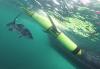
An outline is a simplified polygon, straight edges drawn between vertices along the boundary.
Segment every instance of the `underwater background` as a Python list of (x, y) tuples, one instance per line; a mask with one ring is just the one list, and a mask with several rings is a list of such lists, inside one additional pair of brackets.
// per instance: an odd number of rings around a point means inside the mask
[[(78, 67), (72, 64), (67, 58), (67, 57), (62, 56), (57, 49), (55, 49), (59, 43), (51, 36), (42, 30), (41, 30), (42, 28), (33, 20), (22, 11), (19, 4), (17, 4), (18, 0), (0, 0), (0, 69), (78, 69)], [(68, 7), (66, 8), (62, 3), (63, 7), (64, 8), (61, 8), (62, 6), (58, 4), (67, 1), (68, 3), (72, 2), (68, 0), (38, 0), (40, 3), (44, 5), (45, 9), (50, 10), (51, 13), (55, 11), (56, 15), (52, 14), (56, 17), (60, 17), (58, 18), (59, 20), (59, 22), (65, 22), (61, 25), (67, 25), (66, 28), (62, 29), (62, 27), (59, 27), (62, 31), (74, 41), (80, 47), (87, 50), (93, 51), (95, 54), (95, 55), (100, 56), (100, 54), (96, 54), (99, 53), (100, 53), (100, 16), (100, 12), (96, 12), (100, 10), (100, 1), (98, 0), (93, 1), (94, 4), (90, 4), (94, 6), (93, 7), (87, 8), (87, 6), (85, 7), (80, 7), (78, 11), (74, 8), (75, 9), (68, 9)], [(32, 40), (24, 37), (19, 38), (20, 34), (15, 32), (8, 31), (6, 24), (10, 23), (21, 11), (22, 13), (22, 15), (18, 18), (17, 22), (18, 22), (25, 25), (25, 27), (26, 27), (31, 31), (33, 38)], [(32, 4), (31, 0), (20, 0), (20, 2), (26, 5), (27, 7), (27, 5), (32, 9), (37, 10), (37, 8), (41, 9), (39, 8), (41, 7), (34, 3), (32, 7), (32, 8), (29, 5), (31, 2)], [(67, 20), (68, 18), (70, 23), (67, 24), (65, 23), (67, 17)], [(51, 5), (57, 8), (54, 8), (50, 7), (49, 5)], [(80, 5), (79, 3), (77, 7), (77, 4), (76, 7), (77, 9)], [(71, 0), (74, 1), (75, 5), (76, 3), (76, 0)], [(89, 9), (93, 9), (95, 10), (89, 11)], [(83, 6), (85, 4), (86, 6), (86, 3), (83, 2)], [(77, 22), (77, 24), (72, 24), (75, 22)], [(75, 30), (73, 30), (73, 28), (75, 25)], [(96, 57), (94, 58), (99, 58), (100, 61), (100, 57)], [(82, 28), (82, 30), (80, 30), (77, 29)], [(81, 9), (86, 9), (84, 10), (79, 10)], [(87, 14), (87, 18), (85, 17)], [(78, 17), (77, 18), (77, 19), (74, 18)], [(91, 13), (93, 12), (94, 14)], [(35, 1), (37, 0), (33, 0)], [(47, 5), (45, 4), (49, 4)], [(97, 6), (98, 4), (99, 6)], [(75, 62), (77, 62), (76, 60)], [(60, 2), (57, 2), (58, 1)], [(77, 13), (78, 12), (80, 13)], [(67, 13), (69, 14), (66, 14)], [(59, 16), (58, 15), (59, 13)], [(72, 14), (74, 15), (71, 15)], [(80, 63), (79, 64), (80, 66)]]

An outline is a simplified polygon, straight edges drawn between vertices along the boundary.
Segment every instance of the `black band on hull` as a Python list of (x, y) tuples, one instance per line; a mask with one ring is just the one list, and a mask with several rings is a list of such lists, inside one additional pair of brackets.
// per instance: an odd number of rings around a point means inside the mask
[(81, 49), (78, 47), (72, 52), (74, 55), (78, 54), (78, 53)]

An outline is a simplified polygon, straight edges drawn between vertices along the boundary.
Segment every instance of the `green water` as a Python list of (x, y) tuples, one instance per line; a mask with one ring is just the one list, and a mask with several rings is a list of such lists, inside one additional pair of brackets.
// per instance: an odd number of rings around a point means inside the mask
[[(22, 17), (19, 18), (20, 22), (22, 23), (30, 29), (34, 38), (33, 40), (27, 39), (23, 37), (21, 38), (17, 37), (20, 35), (17, 33), (8, 31), (6, 24), (12, 21), (15, 16), (20, 13), (20, 9), (16, 8), (16, 6), (11, 4), (10, 3), (9, 1), (1, 0), (0, 1), (0, 69), (78, 69), (68, 61), (66, 57), (66, 59), (57, 51), (53, 48), (53, 44), (51, 42), (49, 35), (42, 30), (42, 28), (31, 19), (23, 14)], [(68, 34), (73, 40), (75, 42), (78, 44), (82, 45), (82, 47), (89, 49), (96, 51), (100, 51), (99, 48), (100, 41), (92, 42), (92, 43), (84, 38), (78, 38), (78, 36), (70, 36), (70, 34)]]
[(18, 14), (20, 10), (18, 9), (13, 5), (12, 5), (8, 2), (4, 1), (0, 1), (0, 69), (67, 69), (65, 68), (71, 69), (75, 69), (75, 67), (73, 66), (65, 59), (56, 51), (51, 47), (51, 44), (48, 38), (48, 37), (47, 33), (43, 32), (41, 29), (36, 23), (29, 19), (29, 20), (24, 18), (23, 17), (22, 22), (28, 23), (29, 30), (30, 28), (32, 33), (34, 37), (34, 39), (33, 40), (25, 39), (24, 37), (20, 38), (18, 38), (19, 34), (13, 32), (9, 32), (6, 26), (6, 24), (12, 21), (14, 17)]

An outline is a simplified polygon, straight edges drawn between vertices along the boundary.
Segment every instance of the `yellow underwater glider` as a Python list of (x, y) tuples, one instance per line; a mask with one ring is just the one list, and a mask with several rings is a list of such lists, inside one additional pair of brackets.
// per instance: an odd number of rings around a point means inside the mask
[(31, 16), (33, 20), (34, 20), (47, 32), (53, 36), (54, 36), (54, 38), (58, 40), (62, 45), (63, 43), (64, 49), (65, 47), (67, 51), (72, 53), (73, 55), (81, 57), (81, 56), (85, 56), (83, 57), (87, 60), (85, 61), (89, 61), (90, 64), (92, 64), (92, 66), (90, 65), (89, 67), (88, 63), (86, 66), (88, 66), (88, 68), (93, 69), (97, 69), (99, 66), (100, 62), (94, 60), (96, 60), (93, 56), (93, 59), (88, 58), (92, 56), (91, 55), (89, 56), (88, 57), (89, 53), (85, 53), (85, 51), (84, 50), (79, 48), (77, 45), (78, 44), (76, 44), (66, 35), (57, 28), (56, 27), (54, 24), (52, 19), (51, 16), (50, 16), (46, 13), (44, 13), (48, 15), (45, 16), (43, 15), (38, 12), (32, 11), (26, 8), (23, 8), (26, 13), (30, 16)]

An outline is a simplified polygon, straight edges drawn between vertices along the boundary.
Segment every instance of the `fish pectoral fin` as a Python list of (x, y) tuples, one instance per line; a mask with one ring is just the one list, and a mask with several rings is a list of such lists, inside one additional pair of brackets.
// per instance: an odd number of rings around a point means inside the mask
[(24, 36), (21, 35), (17, 37), (21, 38)]
[(33, 39), (33, 36), (30, 36), (29, 39)]
[(14, 21), (7, 23), (6, 26), (9, 26), (15, 24), (15, 21)]
[(10, 28), (7, 30), (12, 31), (13, 31), (13, 28)]
[(6, 26), (9, 26), (13, 23), (11, 22), (9, 23), (7, 23)]

